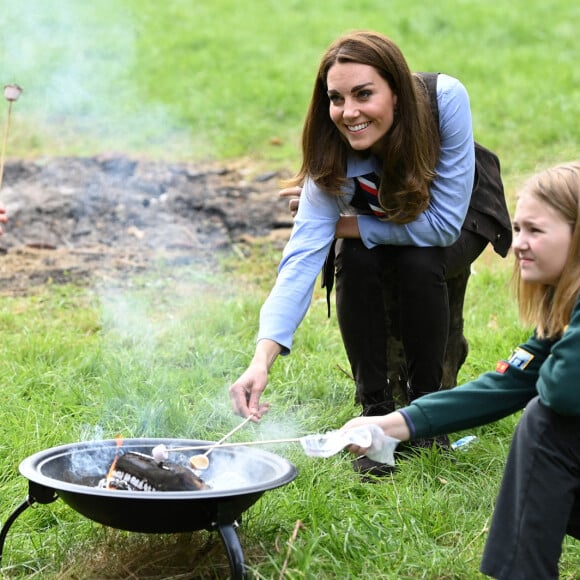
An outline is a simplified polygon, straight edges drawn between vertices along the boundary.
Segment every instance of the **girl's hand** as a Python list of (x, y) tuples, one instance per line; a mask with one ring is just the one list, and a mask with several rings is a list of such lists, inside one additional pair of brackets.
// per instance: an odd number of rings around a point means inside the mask
[[(354, 429), (364, 427), (374, 426), (375, 425), (381, 428), (384, 434), (400, 441), (406, 441), (411, 438), (411, 434), (403, 415), (397, 411), (381, 416), (363, 416), (352, 419), (345, 424), (340, 430)], [(351, 449), (348, 449), (357, 454), (364, 453), (364, 449), (354, 447)]]

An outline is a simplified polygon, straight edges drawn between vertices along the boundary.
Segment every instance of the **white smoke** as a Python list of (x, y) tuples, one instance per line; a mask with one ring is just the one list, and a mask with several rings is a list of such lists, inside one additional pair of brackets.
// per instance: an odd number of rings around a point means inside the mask
[(57, 140), (60, 134), (68, 139), (76, 136), (78, 143), (85, 141), (97, 144), (101, 141), (105, 149), (108, 143), (128, 144), (153, 139), (162, 142), (169, 132), (178, 131), (170, 111), (159, 103), (145, 102), (141, 89), (133, 84), (133, 69), (136, 65), (137, 34), (132, 13), (114, 0), (95, 0), (88, 2), (77, 0), (26, 0), (20, 3), (0, 0), (0, 11), (2, 22), (0, 29), (0, 85), (17, 83), (25, 90), (18, 104), (18, 112), (24, 123), (34, 123), (38, 132), (47, 133)]

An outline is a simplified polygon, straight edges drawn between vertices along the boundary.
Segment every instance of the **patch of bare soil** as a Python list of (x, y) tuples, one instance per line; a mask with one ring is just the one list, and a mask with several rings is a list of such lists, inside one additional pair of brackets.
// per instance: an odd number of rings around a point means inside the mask
[(197, 263), (210, 266), (220, 254), (244, 250), (253, 240), (269, 237), (282, 243), (287, 239), (292, 220), (285, 201), (278, 198), (279, 181), (283, 176), (273, 172), (249, 176), (251, 168), (204, 166), (187, 163), (171, 163), (132, 159), (117, 154), (88, 158), (48, 158), (31, 161), (16, 160), (6, 163), (0, 200), (7, 208), (9, 221), (0, 240), (0, 294), (24, 294), (40, 284), (70, 282), (87, 285), (96, 277), (121, 278), (131, 272), (146, 270), (153, 260), (160, 258), (170, 263), (181, 264)]

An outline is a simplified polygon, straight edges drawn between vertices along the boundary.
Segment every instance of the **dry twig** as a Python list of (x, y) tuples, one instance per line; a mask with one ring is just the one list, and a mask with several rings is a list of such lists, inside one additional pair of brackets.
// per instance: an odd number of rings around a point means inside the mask
[(288, 548), (285, 560), (282, 569), (280, 573), (279, 580), (283, 580), (285, 575), (291, 553), (292, 548), (297, 536), (299, 529), (304, 527), (301, 520), (297, 520), (292, 534), (288, 544)]
[(340, 365), (338, 363), (336, 366), (338, 370), (344, 374), (347, 377), (352, 380), (354, 380), (354, 376)]

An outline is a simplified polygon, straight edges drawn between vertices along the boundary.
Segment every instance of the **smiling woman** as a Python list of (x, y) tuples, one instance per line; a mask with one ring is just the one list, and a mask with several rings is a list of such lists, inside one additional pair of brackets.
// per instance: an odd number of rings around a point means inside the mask
[[(439, 126), (432, 112), (428, 94), (420, 78), (412, 73), (399, 47), (388, 37), (373, 31), (357, 31), (340, 37), (328, 47), (321, 60), (303, 130), (301, 168), (289, 185), (303, 186), (296, 221), (279, 270), (278, 279), (261, 312), (258, 342), (252, 364), (230, 389), (234, 410), (244, 416), (254, 412), (259, 418), (269, 407), (260, 401), (272, 365), (278, 355), (290, 353), (294, 333), (308, 310), (315, 281), (337, 237), (335, 267), (338, 321), (356, 385), (356, 398), (366, 415), (382, 414), (395, 408), (393, 388), (389, 378), (387, 347), (391, 331), (385, 306), (393, 277), (398, 282), (397, 300), (409, 401), (440, 388), (449, 330), (449, 306), (447, 278), (464, 271), (488, 243), (482, 236), (462, 229), (474, 184), (474, 148), (469, 101), (465, 87), (455, 78), (439, 74), (436, 87)], [(355, 462), (354, 468), (361, 473), (391, 473), (392, 467), (365, 460)], [(448, 440), (441, 439), (436, 444), (447, 448)]]
[(351, 148), (356, 151), (362, 151), (369, 150), (377, 155), (381, 153), (381, 140), (393, 126), (397, 100), (397, 96), (386, 81), (373, 66), (354, 63), (337, 63), (328, 71), (327, 81), (330, 106), (330, 117), (340, 132), (347, 140)]

